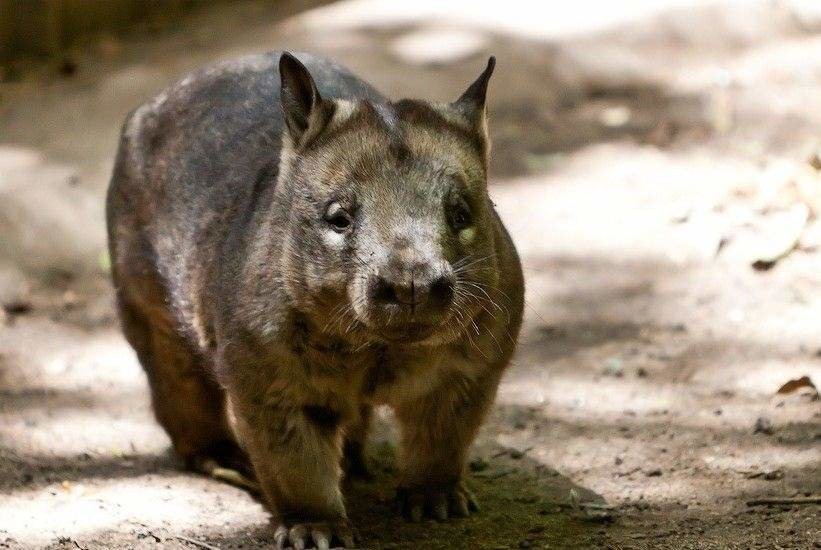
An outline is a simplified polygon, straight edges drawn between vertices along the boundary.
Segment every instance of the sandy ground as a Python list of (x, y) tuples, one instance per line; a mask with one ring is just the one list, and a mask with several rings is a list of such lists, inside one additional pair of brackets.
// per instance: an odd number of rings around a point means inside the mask
[[(272, 48), (310, 50), (337, 58), (393, 96), (453, 99), (493, 52), (499, 59), (490, 105), (495, 143), (492, 194), (516, 241), (526, 265), (528, 309), (519, 352), (471, 456), (472, 484), (484, 505), (482, 515), (451, 523), (404, 524), (391, 511), (393, 436), (388, 412), (381, 415), (371, 451), (378, 476), (348, 488), (350, 510), (366, 548), (821, 548), (819, 505), (750, 506), (753, 498), (821, 495), (821, 405), (812, 389), (777, 395), (780, 385), (805, 375), (821, 384), (821, 255), (818, 223), (812, 220), (821, 200), (800, 190), (821, 188), (819, 174), (806, 162), (821, 137), (821, 11), (812, 2), (747, 1), (734, 4), (683, 0), (612, 2), (580, 1), (539, 14), (522, 1), (482, 9), (473, 4), (352, 0), (311, 7), (253, 2), (208, 10), (180, 29), (122, 40), (104, 39), (77, 51), (71, 76), (47, 66), (0, 85), (0, 373), (0, 548), (262, 548), (272, 542), (262, 505), (241, 490), (181, 471), (151, 415), (144, 376), (117, 328), (106, 273), (101, 205), (120, 123), (126, 112), (192, 68), (214, 60)], [(792, 246), (797, 228), (805, 227), (796, 250), (769, 271), (753, 271), (750, 262)]]

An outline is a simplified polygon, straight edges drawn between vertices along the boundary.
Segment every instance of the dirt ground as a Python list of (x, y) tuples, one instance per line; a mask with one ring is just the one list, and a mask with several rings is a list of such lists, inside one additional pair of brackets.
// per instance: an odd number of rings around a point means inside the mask
[[(168, 449), (169, 441), (152, 419), (144, 375), (118, 330), (106, 273), (102, 204), (120, 123), (127, 112), (187, 71), (210, 61), (273, 48), (308, 50), (338, 59), (391, 95), (454, 99), (492, 52), (499, 58), (489, 100), (494, 144), (491, 193), (516, 240), (526, 268), (528, 305), (520, 349), (472, 453), (471, 482), (484, 507), (480, 516), (450, 523), (405, 524), (391, 511), (393, 438), (389, 412), (381, 413), (371, 451), (377, 477), (348, 487), (350, 513), (366, 548), (671, 548), (820, 548), (821, 512), (818, 504), (750, 505), (754, 499), (821, 496), (821, 403), (812, 388), (776, 394), (786, 381), (806, 376), (821, 384), (821, 229), (821, 174), (808, 160), (821, 144), (821, 10), (813, 0), (717, 2), (690, 0), (607, 2), (582, 0), (536, 15), (531, 4), (514, 0), (487, 7), (463, 2), (348, 0), (321, 5), (249, 2), (209, 9), (171, 32), (146, 29), (129, 39), (104, 38), (78, 49), (66, 62), (12, 76), (0, 85), (0, 358), (0, 548), (263, 548), (272, 542), (263, 507), (239, 489), (183, 472)], [(793, 250), (769, 270), (754, 270), (752, 262)]]

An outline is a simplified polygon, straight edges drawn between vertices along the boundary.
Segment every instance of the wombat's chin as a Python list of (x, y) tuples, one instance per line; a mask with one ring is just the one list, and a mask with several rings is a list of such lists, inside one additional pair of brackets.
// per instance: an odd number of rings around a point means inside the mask
[(395, 325), (376, 328), (372, 329), (378, 337), (388, 343), (411, 345), (422, 345), (439, 339), (437, 338), (444, 330), (441, 323), (420, 323), (411, 322)]

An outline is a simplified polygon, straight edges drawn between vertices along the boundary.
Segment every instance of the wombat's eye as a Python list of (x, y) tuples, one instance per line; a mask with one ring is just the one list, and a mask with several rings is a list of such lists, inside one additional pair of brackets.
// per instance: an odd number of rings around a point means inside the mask
[(471, 225), (471, 217), (469, 209), (466, 204), (458, 204), (451, 215), (451, 225), (455, 231), (459, 231)]
[(338, 202), (332, 202), (327, 207), (323, 218), (334, 230), (340, 233), (345, 232), (352, 225), (352, 217)]

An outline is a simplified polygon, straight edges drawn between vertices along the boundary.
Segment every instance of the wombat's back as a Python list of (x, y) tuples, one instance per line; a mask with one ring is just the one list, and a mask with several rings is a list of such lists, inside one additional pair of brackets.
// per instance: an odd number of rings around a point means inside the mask
[[(193, 334), (198, 315), (198, 302), (208, 267), (224, 247), (225, 236), (239, 236), (239, 242), (231, 248), (239, 256), (244, 225), (254, 223), (254, 213), (266, 199), (276, 182), (284, 120), (280, 105), (280, 79), (277, 68), (281, 52), (268, 52), (196, 71), (132, 112), (125, 122), (107, 200), (107, 219), (113, 276), (119, 297), (145, 310), (154, 310), (176, 326), (176, 330)], [(298, 58), (316, 75), (320, 92), (327, 97), (380, 99), (375, 89), (332, 62), (301, 53)], [(220, 262), (230, 263), (233, 259), (221, 257)]]

